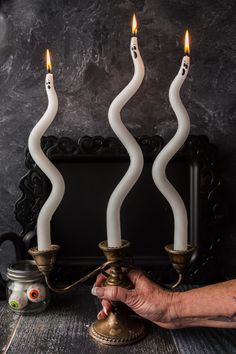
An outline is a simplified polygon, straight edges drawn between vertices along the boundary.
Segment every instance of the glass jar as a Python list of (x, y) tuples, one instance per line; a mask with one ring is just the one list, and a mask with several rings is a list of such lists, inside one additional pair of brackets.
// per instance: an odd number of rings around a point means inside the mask
[(44, 278), (33, 260), (22, 260), (24, 261), (19, 261), (9, 266), (7, 270), (7, 276), (9, 280), (7, 284), (7, 299), (9, 307), (12, 311), (22, 314), (31, 314), (41, 312), (45, 310), (49, 303), (50, 299), (50, 295), (49, 290), (45, 283)]

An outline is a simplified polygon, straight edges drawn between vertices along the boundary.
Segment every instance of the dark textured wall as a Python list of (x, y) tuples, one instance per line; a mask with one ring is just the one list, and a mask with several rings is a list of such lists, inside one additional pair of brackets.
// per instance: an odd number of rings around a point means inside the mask
[(235, 120), (236, 78), (236, 23), (234, 19), (236, 8), (236, 2), (232, 0), (219, 1), (171, 0), (94, 0), (90, 1), (70, 0), (2, 0), (0, 11), (0, 185), (0, 231), (19, 230), (13, 214), (14, 204), (19, 196), (18, 183), (20, 178), (24, 173), (24, 149), (31, 129), (45, 111), (47, 100), (44, 87), (45, 72), (44, 51), (48, 46), (52, 51), (55, 82), (60, 104), (58, 116), (48, 134), (64, 135), (74, 138), (87, 134), (112, 135), (107, 119), (108, 107), (112, 100), (132, 77), (133, 69), (129, 51), (131, 15), (135, 10), (140, 24), (138, 33), (140, 49), (146, 68), (146, 73), (144, 83), (136, 95), (127, 105), (123, 113), (124, 121), (135, 135), (150, 134), (160, 134), (167, 140), (176, 129), (176, 122), (168, 101), (168, 88), (179, 68), (183, 52), (183, 37), (185, 29), (189, 27), (191, 38), (191, 70), (182, 91), (182, 96), (191, 118), (192, 133), (207, 134), (213, 142), (219, 146), (222, 156), (222, 169), (231, 197), (232, 209), (235, 203), (236, 177), (236, 124)]

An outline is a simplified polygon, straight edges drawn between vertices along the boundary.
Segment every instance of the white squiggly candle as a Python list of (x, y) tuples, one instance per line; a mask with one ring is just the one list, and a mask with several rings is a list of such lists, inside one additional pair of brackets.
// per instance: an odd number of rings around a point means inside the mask
[(130, 164), (128, 170), (111, 195), (108, 203), (107, 212), (107, 227), (108, 247), (119, 247), (121, 243), (120, 209), (125, 198), (138, 179), (143, 169), (143, 155), (140, 147), (135, 139), (122, 123), (120, 113), (122, 109), (129, 100), (136, 92), (139, 88), (144, 78), (144, 65), (138, 48), (137, 33), (137, 22), (134, 14), (133, 18), (132, 31), (133, 35), (131, 39), (130, 48), (134, 66), (134, 74), (132, 79), (130, 82), (112, 102), (109, 109), (108, 116), (109, 122), (113, 130), (122, 143), (125, 147), (130, 157)]
[(41, 139), (44, 134), (55, 118), (58, 108), (58, 100), (56, 92), (54, 88), (53, 77), (51, 73), (51, 64), (49, 51), (47, 49), (47, 68), (48, 72), (46, 75), (45, 85), (48, 98), (48, 106), (46, 111), (42, 117), (33, 129), (29, 137), (28, 144), (29, 151), (34, 161), (49, 179), (52, 185), (52, 189), (50, 195), (39, 212), (37, 223), (37, 231), (38, 251), (49, 250), (51, 245), (51, 237), (50, 222), (53, 215), (60, 203), (63, 197), (65, 189), (65, 185), (63, 177), (57, 169), (45, 155), (41, 148)]
[(189, 38), (188, 31), (186, 31), (185, 40), (185, 55), (183, 58), (179, 72), (172, 83), (169, 90), (169, 97), (170, 103), (176, 115), (178, 122), (178, 128), (176, 133), (170, 141), (162, 150), (155, 159), (152, 170), (153, 179), (157, 187), (167, 200), (169, 203), (172, 209), (174, 217), (174, 250), (187, 250), (188, 230), (188, 220), (186, 208), (182, 199), (176, 190), (166, 177), (166, 167), (169, 162), (185, 142), (189, 134), (190, 128), (190, 123), (189, 116), (180, 98), (180, 90), (187, 76), (189, 70), (190, 62)]

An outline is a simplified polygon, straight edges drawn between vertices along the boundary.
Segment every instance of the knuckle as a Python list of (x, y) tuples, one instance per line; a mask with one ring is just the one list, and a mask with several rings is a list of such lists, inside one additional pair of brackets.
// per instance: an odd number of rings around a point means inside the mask
[(109, 299), (112, 301), (119, 301), (126, 302), (127, 295), (126, 293), (126, 289), (116, 286), (111, 286), (107, 288), (109, 293)]
[(119, 291), (117, 286), (112, 286), (110, 291), (112, 300), (116, 300), (118, 299), (119, 301)]
[(128, 295), (126, 299), (126, 303), (129, 307), (133, 308), (136, 307), (136, 306), (138, 302), (138, 297), (137, 293), (135, 289), (129, 291), (129, 297)]

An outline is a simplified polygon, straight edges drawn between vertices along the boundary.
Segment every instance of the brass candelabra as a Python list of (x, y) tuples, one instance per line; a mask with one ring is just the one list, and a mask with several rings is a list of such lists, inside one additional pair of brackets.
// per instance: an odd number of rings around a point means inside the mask
[[(38, 268), (44, 276), (47, 285), (53, 292), (60, 293), (66, 293), (79, 284), (84, 282), (102, 272), (107, 277), (103, 286), (120, 286), (128, 289), (132, 289), (132, 284), (127, 276), (125, 269), (131, 267), (127, 260), (127, 251), (131, 245), (127, 240), (122, 240), (121, 246), (116, 248), (109, 248), (106, 241), (99, 243), (99, 247), (106, 257), (106, 261), (97, 268), (72, 284), (65, 287), (59, 288), (55, 286), (51, 283), (50, 274), (54, 267), (60, 246), (52, 244), (50, 249), (45, 251), (39, 251), (36, 246), (28, 251), (34, 259)], [(128, 307), (120, 302), (112, 302), (112, 310), (106, 318), (102, 320), (96, 320), (90, 327), (89, 331), (92, 338), (101, 343), (115, 346), (132, 344), (144, 338), (146, 334), (146, 330), (142, 320), (132, 314)], [(180, 284), (188, 268), (194, 248), (189, 245), (187, 251), (175, 251), (172, 245), (168, 245), (164, 248), (168, 253), (173, 266), (179, 275), (178, 282), (172, 286), (175, 287)]]

